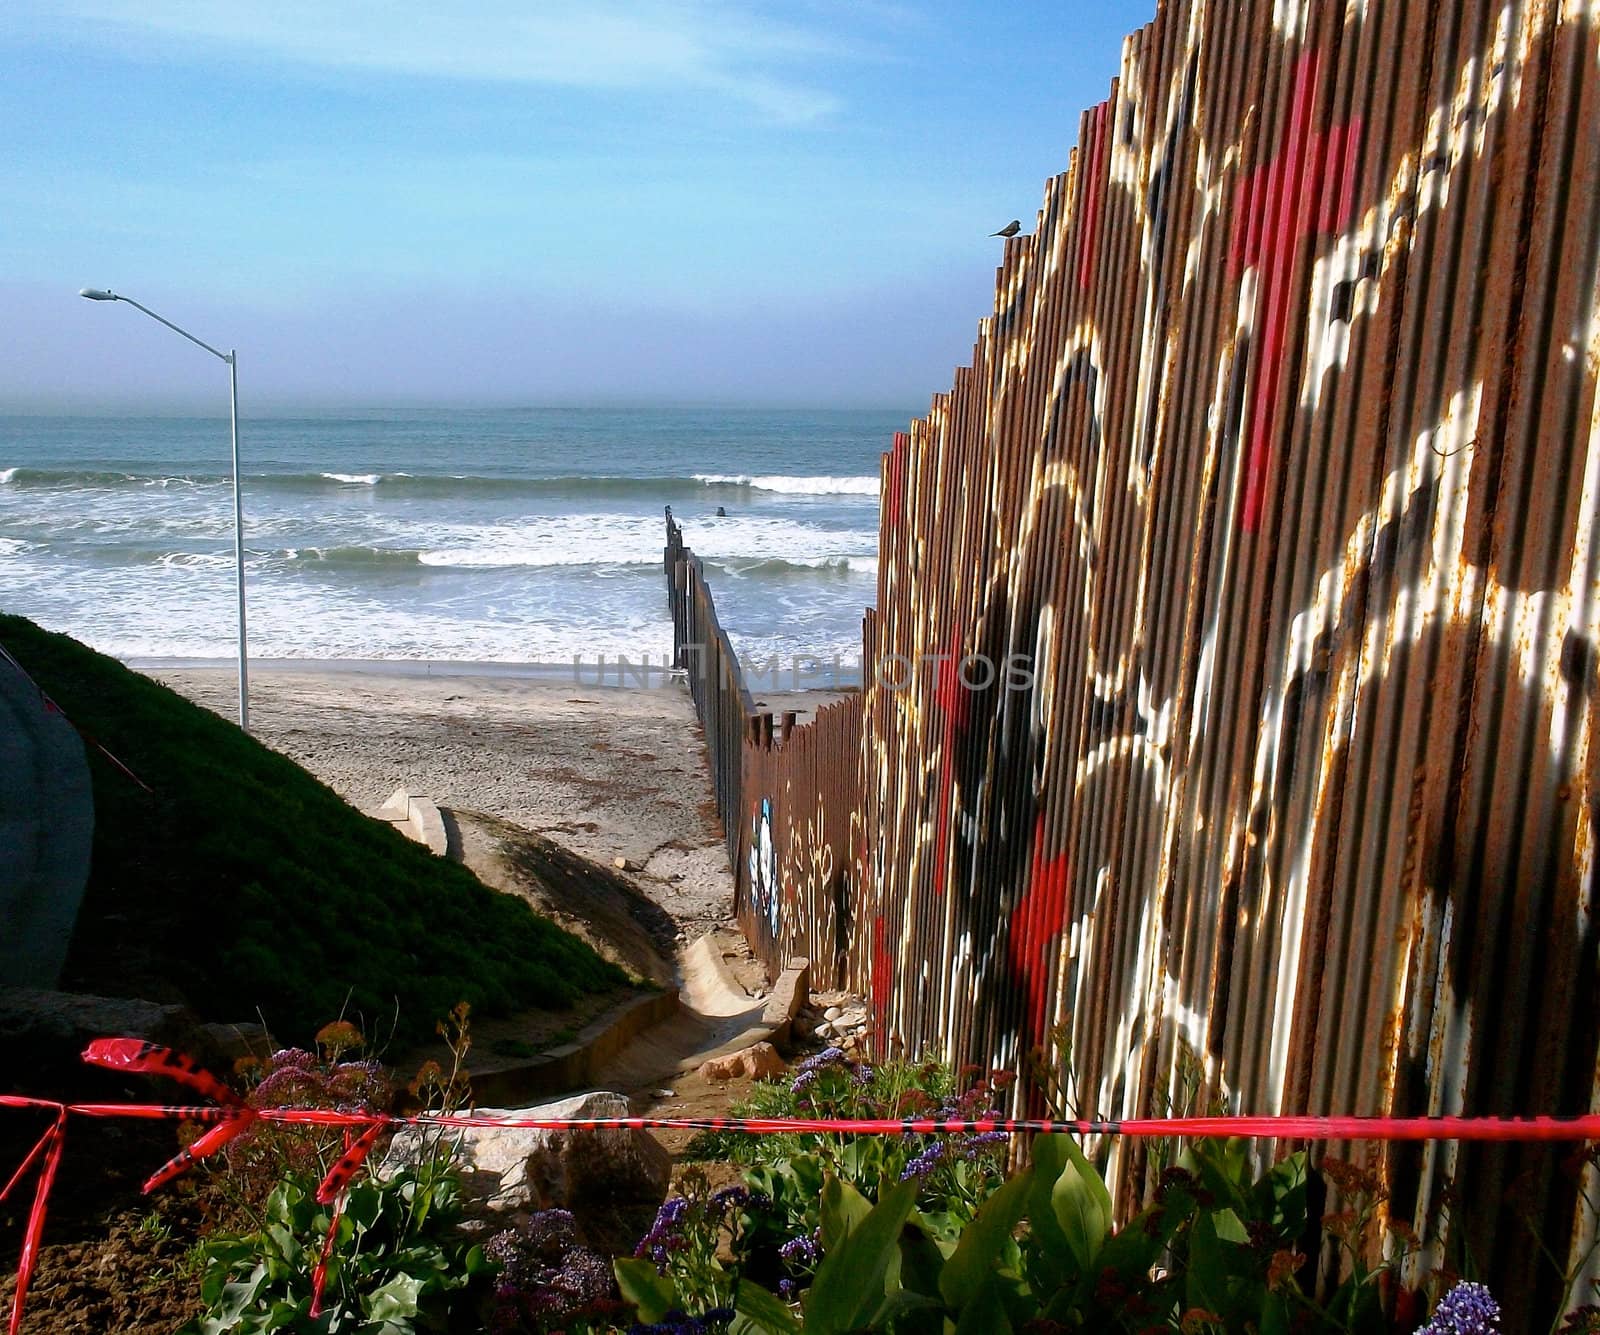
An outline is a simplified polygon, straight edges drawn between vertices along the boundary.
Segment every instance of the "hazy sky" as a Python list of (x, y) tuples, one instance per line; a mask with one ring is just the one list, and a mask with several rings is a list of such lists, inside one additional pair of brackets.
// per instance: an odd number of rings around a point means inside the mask
[(1015, 215), (1031, 226), (1045, 177), (1065, 167), (1082, 109), (1106, 95), (1124, 33), (1151, 17), (1152, 0), (944, 0), (938, 3), (823, 0), (7, 0), (0, 8), (0, 297), (5, 309), (0, 409), (208, 404), (226, 370), (130, 308), (78, 300), (79, 286), (106, 286), (135, 297), (213, 343), (238, 346), (243, 403), (662, 398), (922, 407), (969, 355), (976, 321), (989, 307), (1001, 243), (985, 236)]

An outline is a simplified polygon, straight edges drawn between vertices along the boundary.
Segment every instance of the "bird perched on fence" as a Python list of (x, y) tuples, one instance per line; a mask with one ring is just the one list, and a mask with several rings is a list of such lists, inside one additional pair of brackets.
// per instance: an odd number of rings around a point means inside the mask
[(994, 236), (1009, 238), (1016, 236), (1020, 230), (1021, 226), (1020, 220), (1014, 219), (1001, 229), (989, 235)]

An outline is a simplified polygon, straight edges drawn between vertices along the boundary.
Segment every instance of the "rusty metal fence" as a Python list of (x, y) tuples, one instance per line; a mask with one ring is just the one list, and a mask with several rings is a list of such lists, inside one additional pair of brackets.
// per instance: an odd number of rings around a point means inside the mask
[(731, 642), (720, 624), (700, 560), (694, 556), (667, 507), (664, 561), (674, 632), (674, 664), (685, 673), (705, 737), (715, 799), (735, 880), (736, 913), (752, 948), (774, 971), (790, 958), (809, 958), (816, 983), (836, 987), (845, 980), (855, 862), (848, 841), (859, 806), (862, 698), (854, 692), (818, 708), (810, 721), (798, 723), (798, 709), (774, 713), (756, 706)]
[[(1600, 929), (1596, 916), (1600, 778), (1600, 12), (1593, 3), (1178, 1), (1127, 40), (1111, 97), (1083, 117), (1068, 172), (1049, 180), (1032, 233), (1009, 241), (971, 362), (883, 459), (879, 602), (868, 620), (853, 880), (847, 900), (797, 897), (792, 912), (843, 933), (850, 979), (871, 1001), (879, 1048), (1015, 1068), (1039, 1047), (1061, 1051), (1079, 1111), (1112, 1118), (1205, 1104), (1247, 1113), (1571, 1113), (1600, 1107)], [(1545, 1152), (1442, 1145), (1362, 1149), (1389, 1183), (1391, 1213), (1422, 1226), (1458, 1188), (1456, 1240), (1532, 1325), (1560, 1294), (1519, 1213), (1595, 1280), (1594, 1166), (1564, 1176)], [(1141, 1151), (1112, 1153), (1124, 1204), (1146, 1187)], [(767, 942), (800, 941), (785, 902)]]

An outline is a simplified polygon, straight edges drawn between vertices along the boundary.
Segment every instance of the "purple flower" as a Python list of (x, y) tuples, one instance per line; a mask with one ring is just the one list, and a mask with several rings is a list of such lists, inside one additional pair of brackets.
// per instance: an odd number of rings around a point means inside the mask
[(794, 1080), (791, 1085), (791, 1094), (797, 1096), (804, 1094), (818, 1080), (818, 1070), (803, 1070)]
[(928, 1176), (945, 1156), (947, 1147), (946, 1142), (938, 1141), (930, 1145), (909, 1162), (898, 1180), (902, 1182), (922, 1179)]
[(677, 1310), (668, 1312), (663, 1322), (646, 1325), (640, 1324), (628, 1328), (628, 1335), (710, 1335), (714, 1332), (724, 1331), (735, 1316), (734, 1309), (719, 1308), (710, 1310), (700, 1317), (690, 1317), (684, 1312)]
[(991, 1149), (1009, 1145), (1010, 1134), (1002, 1131), (991, 1131), (970, 1136), (961, 1144), (961, 1157), (969, 1161), (975, 1160)]
[(1499, 1335), (1501, 1312), (1487, 1287), (1473, 1282), (1462, 1282), (1454, 1286), (1440, 1301), (1428, 1323), (1418, 1331), (1416, 1335)]
[(828, 1067), (846, 1062), (846, 1056), (842, 1049), (835, 1047), (830, 1047), (800, 1063), (798, 1071), (803, 1074), (808, 1072), (819, 1071)]
[(638, 1245), (634, 1253), (635, 1257), (652, 1259), (663, 1270), (670, 1254), (687, 1249), (688, 1241), (683, 1235), (682, 1227), (689, 1211), (689, 1201), (683, 1197), (673, 1197), (662, 1204), (650, 1229)]
[(314, 1054), (302, 1049), (290, 1048), (277, 1051), (269, 1058), (269, 1065), (276, 1070), (291, 1068), (309, 1071), (315, 1067), (317, 1060)]
[(742, 1209), (750, 1203), (751, 1194), (744, 1186), (732, 1185), (721, 1189), (714, 1193), (711, 1199), (712, 1206), (721, 1212), (730, 1209)]
[(588, 1313), (613, 1300), (613, 1271), (608, 1259), (579, 1244), (571, 1214), (561, 1209), (536, 1213), (523, 1229), (507, 1229), (491, 1238), (484, 1248), (486, 1256), (501, 1268), (495, 1284), (496, 1303), (490, 1328), (498, 1334), (527, 1330), (526, 1319), (533, 1319), (541, 1330), (548, 1320), (562, 1321)]
[(779, 1248), (779, 1255), (786, 1264), (798, 1268), (815, 1265), (821, 1255), (820, 1238), (816, 1232), (808, 1235), (802, 1234), (790, 1239)]

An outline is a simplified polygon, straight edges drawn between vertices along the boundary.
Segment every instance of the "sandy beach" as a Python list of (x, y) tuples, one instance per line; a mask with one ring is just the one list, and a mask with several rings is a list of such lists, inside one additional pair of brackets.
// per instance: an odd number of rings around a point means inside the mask
[[(676, 683), (652, 687), (597, 685), (566, 670), (524, 677), (465, 669), (454, 675), (436, 665), (426, 674), (400, 664), (320, 665), (257, 663), (250, 666), (251, 731), (262, 741), (292, 758), (363, 811), (375, 811), (397, 787), (428, 796), (442, 807), (484, 813), (529, 829), (608, 867), (617, 856), (628, 858), (632, 880), (691, 936), (732, 916), (732, 883), (711, 796), (703, 743), (686, 688)], [(140, 670), (228, 718), (237, 711), (236, 680), (233, 668), (145, 666)]]

